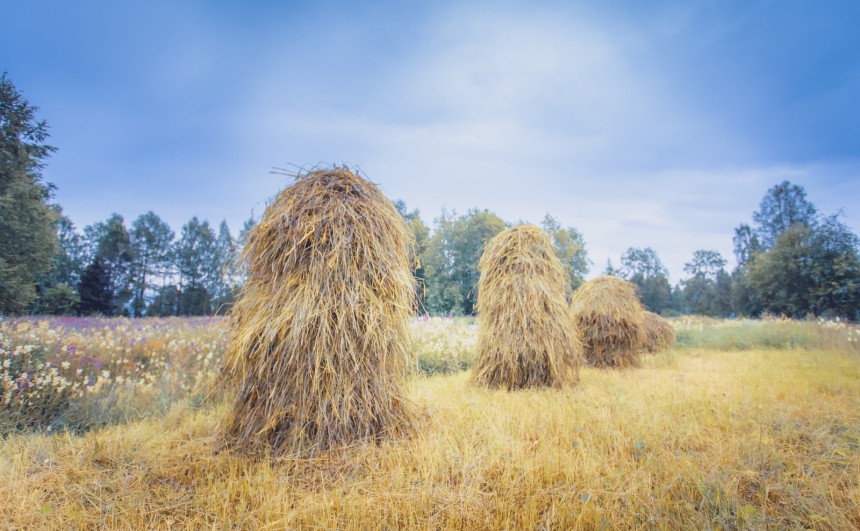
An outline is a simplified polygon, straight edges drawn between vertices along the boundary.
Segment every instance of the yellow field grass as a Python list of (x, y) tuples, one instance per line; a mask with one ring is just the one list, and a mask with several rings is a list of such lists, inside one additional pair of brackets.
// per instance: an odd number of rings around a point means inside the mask
[(854, 352), (789, 349), (730, 351), (693, 349), (675, 349), (645, 358), (643, 369), (609, 371), (585, 367), (578, 385), (572, 389), (507, 392), (477, 388), (469, 383), (469, 372), (412, 378), (409, 392), (422, 416), (411, 439), (334, 451), (312, 459), (253, 460), (213, 452), (220, 418), (228, 412), (227, 401), (193, 410), (187, 401), (177, 403), (165, 417), (115, 425), (81, 435), (13, 435), (0, 442), (0, 521), (11, 527), (224, 528), (232, 525), (251, 528), (510, 528), (764, 528), (768, 526), (848, 529), (860, 526), (860, 359)]

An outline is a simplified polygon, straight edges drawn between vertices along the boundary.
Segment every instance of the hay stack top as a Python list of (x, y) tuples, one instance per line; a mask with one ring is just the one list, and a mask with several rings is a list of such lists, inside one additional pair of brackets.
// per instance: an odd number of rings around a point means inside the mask
[[(360, 272), (364, 266), (378, 264), (386, 267), (390, 261), (408, 260), (408, 253), (411, 249), (412, 235), (393, 206), (377, 187), (346, 168), (323, 169), (296, 176), (294, 184), (282, 191), (266, 209), (263, 219), (251, 232), (244, 253), (250, 277), (276, 283), (282, 274), (298, 269), (311, 269), (321, 261), (326, 262), (326, 269), (344, 272)], [(380, 247), (379, 242), (390, 243)], [(340, 262), (332, 261), (336, 256)]]
[(563, 266), (557, 256), (550, 240), (546, 233), (534, 225), (519, 225), (499, 233), (487, 243), (479, 262), (480, 282), (483, 287), (492, 287), (494, 283), (514, 277), (519, 278), (525, 274), (540, 273), (542, 278), (559, 286), (564, 287), (566, 276)]
[(633, 318), (638, 315), (640, 322), (643, 310), (636, 291), (636, 287), (633, 283), (614, 276), (605, 275), (583, 283), (575, 292), (572, 302), (574, 313), (579, 314), (585, 312), (615, 317), (622, 317)]

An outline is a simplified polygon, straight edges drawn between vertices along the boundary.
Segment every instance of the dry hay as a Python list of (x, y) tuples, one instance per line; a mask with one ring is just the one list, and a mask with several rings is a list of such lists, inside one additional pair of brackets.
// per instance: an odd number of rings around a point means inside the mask
[(242, 296), (233, 309), (230, 339), (225, 357), (225, 377), (238, 385), (238, 396), (222, 427), (222, 446), (252, 454), (266, 452), (272, 455), (303, 455), (369, 438), (403, 435), (412, 421), (403, 381), (408, 353), (408, 320), (413, 311), (414, 285), (409, 260), (413, 239), (403, 219), (376, 186), (345, 168), (315, 170), (301, 175), (268, 206), (260, 223), (252, 230), (243, 256), (249, 275)]
[(646, 341), (643, 347), (644, 352), (655, 353), (666, 349), (673, 343), (675, 336), (674, 329), (668, 321), (659, 315), (648, 311), (643, 312), (646, 335)]
[(584, 344), (585, 358), (590, 365), (598, 367), (621, 367), (636, 366), (640, 364), (641, 351), (646, 340), (643, 310), (634, 284), (613, 276), (602, 276), (584, 283), (573, 294), (571, 305), (575, 321)]
[(477, 297), (478, 323), (478, 339), (474, 375), (475, 382), (481, 385), (511, 389), (547, 386), (557, 387), (577, 381), (580, 356), (580, 348), (566, 299), (569, 288), (569, 279), (547, 235), (535, 226), (521, 225), (502, 232), (488, 242), (479, 263), (480, 274)]

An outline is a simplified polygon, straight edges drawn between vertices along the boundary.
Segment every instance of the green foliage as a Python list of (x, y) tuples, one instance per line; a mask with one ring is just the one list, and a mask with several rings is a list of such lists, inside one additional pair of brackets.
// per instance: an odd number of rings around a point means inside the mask
[(130, 235), (130, 240), (133, 259), (131, 266), (131, 274), (134, 291), (131, 307), (134, 316), (139, 317), (143, 315), (147, 301), (147, 292), (155, 288), (155, 281), (159, 276), (163, 277), (169, 272), (172, 262), (172, 245), (174, 238), (174, 234), (170, 227), (153, 212), (149, 211), (136, 219), (132, 224)]
[(623, 273), (620, 269), (616, 268), (612, 263), (611, 259), (608, 259), (606, 267), (603, 273), (604, 276), (611, 276), (622, 277)]
[(648, 310), (658, 314), (663, 313), (672, 308), (672, 291), (668, 279), (668, 272), (655, 251), (649, 247), (641, 249), (631, 247), (622, 255), (621, 260), (620, 276), (636, 284), (643, 304)]
[(103, 264), (102, 258), (98, 257), (84, 270), (79, 287), (79, 303), (78, 310), (80, 314), (85, 315), (99, 314), (104, 315), (110, 315), (114, 307), (113, 293), (111, 289), (110, 276)]
[(27, 102), (4, 73), (0, 78), (0, 314), (24, 312), (37, 296), (36, 284), (39, 278), (49, 271), (57, 244), (56, 232), (54, 226), (55, 213), (47, 203), (52, 187), (42, 181), (41, 167), (54, 148), (45, 143), (48, 137), (46, 121), (37, 121), (35, 115), (36, 109)]
[(731, 273), (730, 304), (733, 314), (740, 316), (759, 316), (763, 311), (761, 302), (759, 299), (750, 282), (749, 267), (738, 267)]
[(216, 245), (216, 235), (207, 221), (200, 221), (196, 216), (183, 226), (181, 236), (175, 247), (176, 263), (179, 276), (178, 309), (180, 315), (207, 315), (212, 313), (211, 300), (211, 289), (216, 278), (220, 278), (220, 270)]
[(402, 200), (395, 201), (395, 207), (404, 219), (415, 240), (415, 245), (413, 261), (413, 275), (416, 279), (416, 296), (417, 306), (419, 313), (426, 311), (426, 271), (424, 263), (430, 241), (430, 233), (429, 228), (425, 225), (420, 216), (420, 212), (416, 209), (411, 212), (407, 210), (406, 203)]
[(682, 282), (682, 310), (686, 313), (710, 316), (728, 316), (731, 312), (731, 279), (724, 269), (726, 261), (717, 251), (709, 250), (696, 250), (693, 255), (692, 260), (684, 265), (684, 271), (692, 276)]
[(237, 271), (237, 247), (225, 219), (219, 225), (218, 235), (215, 241), (213, 271), (211, 282), (211, 289), (213, 313), (224, 313), (231, 307), (234, 300), (234, 291), (236, 287)]
[(147, 316), (161, 317), (178, 315), (179, 311), (179, 304), (178, 288), (173, 285), (161, 286), (156, 290), (156, 294), (150, 303), (147, 308)]
[(808, 314), (841, 316), (856, 319), (860, 302), (860, 259), (858, 255), (858, 239), (833, 217), (816, 229), (801, 225), (795, 225), (778, 237), (774, 246), (766, 252), (757, 256), (750, 269), (750, 284), (762, 299), (764, 308), (771, 313), (800, 317)]
[(735, 229), (735, 234), (733, 238), (734, 252), (738, 265), (742, 267), (747, 265), (751, 262), (755, 255), (762, 251), (762, 247), (753, 229), (748, 224), (742, 224)]
[(80, 296), (78, 290), (67, 284), (59, 284), (45, 289), (40, 298), (40, 313), (48, 315), (62, 315), (67, 316), (74, 315), (77, 311), (80, 301)]
[(801, 186), (795, 185), (786, 180), (768, 190), (760, 203), (759, 210), (753, 213), (753, 220), (756, 224), (758, 236), (764, 247), (768, 248), (775, 244), (778, 238), (792, 227), (796, 225), (811, 227), (815, 224), (817, 213), (816, 207), (806, 199), (806, 192)]
[(570, 227), (565, 228), (554, 218), (550, 214), (546, 214), (541, 224), (542, 229), (548, 233), (558, 256), (568, 273), (572, 290), (578, 288), (584, 281), (589, 269), (589, 262), (583, 236), (577, 229)]
[[(104, 276), (99, 278), (96, 284), (106, 279), (110, 293), (110, 309), (104, 315), (121, 315), (126, 313), (126, 305), (131, 299), (133, 294), (132, 285), (132, 268), (134, 257), (130, 234), (125, 226), (123, 217), (118, 214), (114, 213), (105, 221), (86, 227), (84, 232), (93, 256), (93, 263), (98, 262)], [(81, 296), (82, 304), (86, 297), (82, 291)]]
[(696, 250), (691, 261), (685, 264), (684, 271), (695, 277), (707, 279), (715, 281), (718, 275), (723, 269), (727, 262), (717, 251), (711, 250)]
[(732, 276), (732, 306), (736, 312), (748, 315), (756, 315), (762, 311), (793, 316), (804, 316), (808, 314), (842, 316), (854, 319), (860, 318), (860, 240), (840, 221), (838, 216), (819, 217), (815, 206), (806, 199), (806, 191), (801, 187), (784, 181), (767, 192), (753, 218), (756, 226), (754, 230), (745, 224), (737, 227), (734, 241), (738, 267)]
[(478, 262), (486, 242), (506, 228), (505, 222), (496, 215), (486, 210), (472, 209), (463, 217), (443, 210), (442, 215), (438, 218), (435, 231), (429, 242), (424, 261), (427, 293), (426, 304), (429, 311), (439, 314), (473, 315), (477, 296)]

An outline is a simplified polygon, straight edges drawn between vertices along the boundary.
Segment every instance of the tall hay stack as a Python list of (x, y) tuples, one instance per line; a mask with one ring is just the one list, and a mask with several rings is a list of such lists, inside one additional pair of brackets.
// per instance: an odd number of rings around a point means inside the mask
[(222, 428), (222, 446), (246, 453), (306, 455), (366, 438), (403, 435), (412, 421), (403, 383), (408, 343), (407, 323), (413, 309), (414, 281), (410, 266), (412, 235), (390, 201), (372, 184), (343, 167), (302, 174), (268, 206), (260, 223), (252, 230), (243, 256), (248, 268), (248, 280), (242, 296), (233, 309), (230, 338), (225, 358), (225, 374), (239, 386), (238, 395)]
[(646, 337), (643, 310), (634, 284), (612, 276), (602, 276), (586, 282), (574, 292), (571, 303), (574, 318), (584, 344), (585, 358), (590, 365), (598, 367), (615, 367), (620, 368), (639, 365), (642, 349), (646, 341)]
[(556, 387), (577, 382), (580, 359), (580, 346), (572, 322), (566, 296), (569, 291), (569, 279), (547, 235), (535, 226), (521, 225), (502, 232), (488, 242), (479, 263), (480, 278), (478, 284), (477, 307), (478, 337), (474, 379), (478, 385), (516, 389), (547, 386)]
[(673, 343), (675, 336), (674, 329), (668, 321), (659, 315), (645, 310), (643, 314), (646, 333), (646, 341), (643, 350), (649, 353), (655, 353), (666, 349)]

